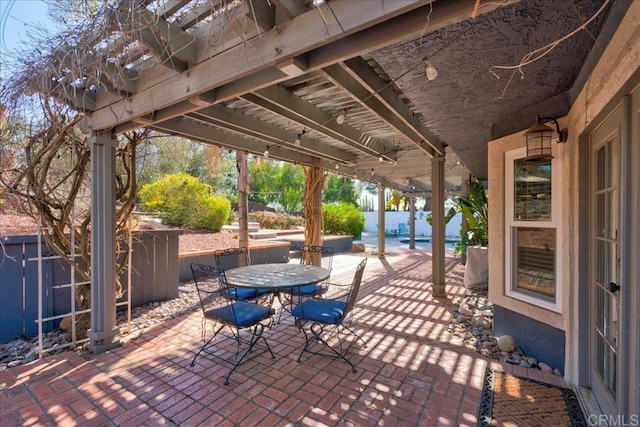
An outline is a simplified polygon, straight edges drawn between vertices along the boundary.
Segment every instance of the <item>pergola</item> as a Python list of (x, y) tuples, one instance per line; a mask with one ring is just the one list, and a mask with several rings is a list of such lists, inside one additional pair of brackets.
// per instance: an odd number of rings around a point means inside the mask
[[(585, 78), (584, 67), (600, 54), (588, 34), (579, 33), (526, 69), (524, 84), (519, 80), (522, 67), (492, 68), (499, 65), (516, 65), (527, 52), (558, 38), (597, 14), (589, 29), (593, 33), (613, 31), (627, 6), (588, 1), (552, 3), (543, 1), (419, 0), (155, 0), (122, 0), (103, 17), (102, 26), (73, 47), (60, 47), (58, 61), (77, 74), (50, 77), (54, 94), (85, 113), (84, 130), (92, 134), (92, 252), (92, 348), (97, 352), (111, 347), (115, 334), (113, 187), (115, 134), (142, 127), (236, 150), (242, 178), (248, 153), (308, 166), (317, 172), (328, 170), (405, 192), (412, 202), (415, 196), (430, 196), (433, 209), (433, 294), (445, 297), (444, 266), (444, 198), (447, 191), (460, 191), (471, 174), (482, 180), (487, 176), (486, 142), (529, 127), (538, 112), (558, 117), (568, 110), (573, 89)], [(241, 231), (246, 221), (246, 181), (239, 182)], [(308, 195), (318, 210), (320, 193)], [(384, 211), (380, 208), (379, 228), (384, 231)], [(380, 252), (384, 252), (384, 233), (380, 233)], [(379, 190), (380, 206), (384, 206), (384, 192)]]

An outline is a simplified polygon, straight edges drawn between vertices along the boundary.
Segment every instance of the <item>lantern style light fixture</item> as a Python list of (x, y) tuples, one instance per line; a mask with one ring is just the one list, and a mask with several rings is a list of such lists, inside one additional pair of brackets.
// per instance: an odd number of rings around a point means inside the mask
[(551, 145), (554, 129), (544, 124), (547, 122), (553, 122), (556, 128), (555, 130), (558, 136), (558, 143), (563, 143), (567, 141), (567, 129), (561, 129), (557, 120), (549, 117), (542, 117), (538, 116), (536, 123), (524, 132), (526, 140), (526, 160), (543, 159), (553, 159)]

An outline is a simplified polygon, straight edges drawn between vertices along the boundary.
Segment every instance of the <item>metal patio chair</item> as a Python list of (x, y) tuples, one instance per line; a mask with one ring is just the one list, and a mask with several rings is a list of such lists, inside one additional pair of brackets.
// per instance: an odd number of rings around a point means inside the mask
[[(367, 259), (365, 258), (357, 267), (351, 284), (345, 298), (322, 299), (310, 298), (293, 308), (292, 313), (295, 319), (295, 325), (305, 336), (305, 345), (297, 360), (301, 361), (302, 355), (306, 352), (341, 359), (350, 365), (353, 372), (357, 372), (355, 366), (345, 355), (356, 340), (360, 340), (365, 348), (366, 346), (364, 339), (344, 323), (355, 305)], [(345, 347), (341, 335), (346, 330), (357, 338)], [(322, 352), (312, 351), (311, 346), (317, 343), (324, 345), (329, 351)]]
[[(234, 268), (252, 265), (251, 262), (248, 249), (244, 246), (239, 248), (231, 248), (216, 250), (214, 254), (216, 265), (225, 271)], [(227, 292), (228, 299), (246, 301), (259, 299), (263, 299), (267, 301), (270, 306), (272, 304), (274, 295), (272, 290), (266, 289), (238, 288), (230, 286)]]
[[(198, 356), (203, 352), (231, 364), (232, 368), (225, 378), (225, 385), (229, 385), (229, 378), (236, 368), (248, 360), (247, 357), (258, 347), (270, 353), (273, 360), (275, 357), (267, 341), (263, 336), (265, 320), (271, 322), (274, 310), (270, 307), (247, 301), (234, 301), (227, 297), (229, 290), (224, 271), (222, 268), (205, 264), (191, 264), (192, 273), (203, 313), (202, 326), (202, 335), (204, 344), (193, 358), (190, 365), (194, 366)], [(221, 354), (225, 350), (220, 348), (218, 352), (213, 351), (214, 344), (221, 347), (225, 337), (236, 340), (236, 349), (234, 358), (226, 358)], [(212, 336), (206, 341), (206, 326), (208, 320), (219, 326), (214, 331)], [(240, 356), (240, 349), (243, 344), (249, 347)], [(246, 329), (251, 331), (250, 337), (242, 336)], [(229, 328), (230, 334), (220, 333), (225, 327)], [(218, 336), (223, 339), (213, 341)], [(261, 340), (265, 345), (259, 345)]]
[[(290, 312), (296, 299), (300, 304), (304, 298), (320, 296), (326, 293), (328, 289), (328, 284), (329, 278), (324, 282), (283, 289), (279, 290), (278, 297), (283, 309)], [(307, 265), (318, 265), (331, 271), (333, 262), (334, 248), (321, 246), (304, 246), (301, 256), (300, 264)], [(277, 320), (279, 322), (282, 315), (282, 310)]]

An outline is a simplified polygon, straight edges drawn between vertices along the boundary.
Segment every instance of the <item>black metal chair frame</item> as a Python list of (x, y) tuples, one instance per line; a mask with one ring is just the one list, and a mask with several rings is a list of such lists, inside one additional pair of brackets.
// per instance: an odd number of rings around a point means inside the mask
[[(327, 278), (324, 282), (313, 285), (313, 293), (304, 294), (299, 292), (299, 288), (281, 289), (277, 294), (282, 309), (279, 314), (278, 319), (278, 323), (280, 323), (283, 311), (291, 312), (294, 302), (294, 297), (297, 297), (297, 302), (301, 303), (303, 298), (316, 297), (323, 295), (328, 291), (330, 278)], [(301, 255), (300, 264), (305, 265), (313, 265), (314, 257), (319, 256), (321, 265), (325, 259), (326, 263), (323, 267), (331, 271), (333, 262), (334, 248), (331, 247), (313, 246), (304, 246)]]
[[(347, 317), (351, 315), (352, 310), (355, 305), (367, 259), (365, 258), (357, 267), (346, 300), (346, 306), (342, 315), (338, 318), (336, 322), (330, 323), (314, 320), (306, 319), (302, 309), (302, 316), (295, 319), (295, 326), (305, 335), (305, 345), (297, 360), (299, 363), (305, 352), (318, 355), (326, 356), (343, 360), (351, 366), (352, 372), (357, 372), (355, 365), (345, 356), (356, 341), (360, 341), (365, 349), (367, 344), (362, 337), (351, 328), (345, 324)], [(345, 348), (341, 335), (345, 330), (352, 334), (357, 339), (352, 341)], [(325, 346), (331, 352), (313, 351), (309, 348), (315, 343), (319, 343)], [(338, 347), (337, 349), (328, 342), (335, 337), (338, 342)], [(308, 332), (305, 326), (309, 323)], [(301, 308), (305, 307), (302, 303)]]
[[(214, 256), (216, 265), (224, 270), (228, 269), (223, 264), (223, 260), (237, 257), (238, 261), (238, 265), (232, 267), (232, 268), (252, 265), (249, 252), (246, 247), (240, 247), (238, 248), (232, 248), (222, 249), (214, 251)], [(261, 294), (258, 289), (254, 289), (254, 295), (250, 298), (242, 298), (245, 300), (259, 300), (267, 305), (271, 306), (275, 296), (273, 291), (271, 291)]]
[[(243, 324), (239, 323), (236, 314), (236, 308), (241, 304), (245, 306), (249, 304), (265, 308), (264, 306), (251, 302), (230, 300), (222, 294), (228, 287), (224, 271), (221, 267), (204, 264), (191, 264), (192, 273), (203, 313), (202, 326), (202, 336), (204, 344), (194, 356), (190, 364), (193, 367), (198, 356), (203, 352), (232, 365), (230, 372), (226, 376), (224, 385), (228, 385), (230, 377), (237, 368), (250, 359), (246, 358), (258, 347), (262, 350), (259, 354), (267, 351), (271, 354), (271, 358), (275, 360), (275, 356), (263, 335), (265, 326), (262, 322), (268, 320), (270, 325), (273, 319), (274, 310), (269, 307), (267, 315), (254, 322)], [(225, 339), (233, 339), (237, 342), (234, 362), (215, 353), (211, 348), (220, 341), (213, 341), (218, 335)], [(206, 329), (207, 321), (221, 324), (207, 341), (206, 339)], [(227, 307), (233, 321), (226, 320), (217, 315), (216, 310), (222, 307)], [(250, 339), (242, 336), (241, 331), (252, 328)], [(248, 346), (247, 350), (240, 356), (240, 351), (243, 344)], [(230, 334), (221, 333), (225, 326), (229, 328)]]

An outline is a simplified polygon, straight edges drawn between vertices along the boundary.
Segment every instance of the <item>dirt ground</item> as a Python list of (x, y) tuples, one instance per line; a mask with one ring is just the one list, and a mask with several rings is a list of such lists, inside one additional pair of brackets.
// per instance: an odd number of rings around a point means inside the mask
[[(181, 253), (201, 250), (212, 250), (238, 246), (238, 241), (232, 233), (225, 231), (217, 232), (189, 229), (184, 229), (184, 234), (179, 237), (179, 250)], [(37, 224), (31, 218), (24, 216), (9, 214), (0, 214), (0, 238), (13, 235), (33, 234), (37, 232)], [(146, 223), (141, 225), (140, 229), (152, 229), (155, 227)]]

